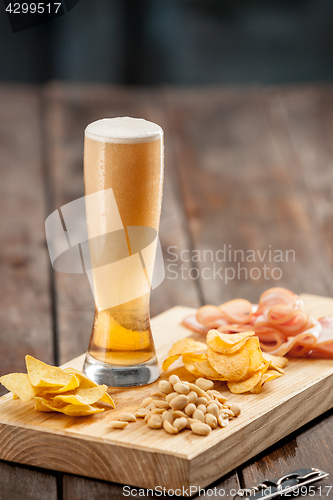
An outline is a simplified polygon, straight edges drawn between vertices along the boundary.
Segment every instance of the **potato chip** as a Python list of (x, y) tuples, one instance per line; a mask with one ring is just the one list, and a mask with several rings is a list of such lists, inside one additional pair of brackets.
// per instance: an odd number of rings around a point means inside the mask
[(220, 341), (218, 336), (216, 335), (214, 339), (210, 336), (210, 339), (207, 338), (207, 342), (209, 346), (210, 347), (216, 352), (218, 352), (222, 354), (231, 354), (238, 351), (239, 350), (243, 347), (248, 339), (249, 338), (246, 338), (232, 345), (227, 345), (221, 342)]
[(245, 332), (241, 333), (231, 334), (222, 333), (217, 330), (210, 330), (207, 334), (207, 338), (206, 338), (208, 346), (216, 352), (224, 354), (230, 354), (240, 349), (246, 343), (247, 339), (254, 335), (254, 332), (250, 331)]
[(282, 356), (278, 356), (270, 354), (266, 352), (264, 352), (263, 355), (264, 358), (271, 364), (278, 368), (283, 369), (286, 365), (288, 363), (288, 359)]
[(264, 373), (263, 373), (260, 380), (256, 386), (252, 389), (251, 390), (252, 393), (258, 394), (261, 390), (264, 383), (280, 377), (283, 375), (278, 371), (269, 369)]
[(198, 353), (202, 354), (202, 353), (206, 352), (207, 345), (201, 342), (196, 341), (190, 338), (185, 338), (187, 339), (182, 339), (176, 342), (172, 347), (169, 352), (168, 357), (164, 361), (162, 367), (163, 371), (167, 371), (171, 364), (175, 362), (181, 356), (184, 354), (190, 354), (193, 356)]
[(19, 373), (13, 373), (0, 377), (0, 383), (8, 390), (13, 393), (13, 396), (19, 397), (23, 402), (27, 402), (34, 398), (42, 390), (33, 387), (27, 374)]
[(31, 356), (27, 355), (25, 359), (28, 373), (31, 384), (35, 387), (61, 387), (65, 386), (70, 383), (72, 376), (66, 373), (60, 368), (48, 365), (36, 359)]
[(177, 360), (181, 357), (181, 354), (178, 355), (170, 356), (163, 361), (162, 367), (163, 371), (167, 371), (170, 366)]
[(53, 401), (61, 401), (68, 404), (79, 405), (90, 405), (99, 401), (102, 396), (106, 393), (107, 387), (106, 385), (99, 385), (101, 386), (85, 389), (78, 389), (74, 391), (70, 394), (62, 394), (56, 395), (53, 399)]
[(40, 397), (35, 397), (35, 409), (40, 411), (47, 412), (56, 411), (71, 416), (87, 416), (92, 414), (99, 413), (105, 410), (92, 405), (83, 405), (81, 406), (69, 404), (65, 404), (62, 402), (58, 402), (50, 401)]
[(169, 352), (169, 356), (180, 355), (187, 353), (193, 353), (202, 351), (206, 351), (207, 347), (208, 346), (204, 343), (196, 341), (190, 338), (186, 338), (178, 341), (173, 345)]
[(257, 370), (248, 378), (242, 381), (234, 382), (228, 381), (227, 384), (230, 391), (235, 394), (240, 394), (251, 391), (260, 381), (264, 372), (268, 369), (268, 362), (262, 363), (261, 367)]
[(248, 374), (249, 372), (249, 374), (254, 372), (260, 367), (264, 360), (263, 357), (258, 337), (254, 337), (252, 338), (251, 338), (246, 341), (245, 348), (248, 352), (250, 361), (249, 368)]
[(67, 385), (66, 385), (62, 387), (55, 387), (53, 388), (51, 387), (45, 390), (45, 393), (50, 395), (54, 393), (58, 394), (61, 393), (73, 390), (79, 387), (80, 383), (78, 378), (76, 375), (72, 374), (70, 380)]
[(208, 360), (201, 360), (199, 361), (195, 361), (194, 364), (195, 369), (197, 369), (199, 373), (200, 372), (202, 376), (210, 380), (225, 381), (227, 380), (217, 372), (211, 365)]
[(245, 379), (247, 375), (250, 363), (249, 355), (247, 350), (244, 345), (240, 350), (234, 353), (230, 354), (226, 354), (216, 353), (209, 347), (207, 351), (208, 360), (212, 367), (221, 375), (227, 380), (232, 381), (237, 381)]
[(188, 371), (192, 374), (197, 377), (202, 377), (203, 375), (201, 372), (196, 369), (194, 363), (196, 360), (189, 354), (184, 354), (182, 359), (185, 367), (187, 371)]

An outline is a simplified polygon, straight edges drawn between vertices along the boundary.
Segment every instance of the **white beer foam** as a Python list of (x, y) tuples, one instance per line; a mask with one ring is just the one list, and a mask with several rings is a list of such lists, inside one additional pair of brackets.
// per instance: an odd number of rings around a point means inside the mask
[(91, 123), (85, 128), (85, 136), (90, 139), (97, 141), (112, 143), (122, 143), (129, 144), (134, 143), (151, 142), (163, 138), (163, 129), (158, 125), (152, 122), (140, 118), (124, 117), (118, 117), (116, 118), (104, 118)]

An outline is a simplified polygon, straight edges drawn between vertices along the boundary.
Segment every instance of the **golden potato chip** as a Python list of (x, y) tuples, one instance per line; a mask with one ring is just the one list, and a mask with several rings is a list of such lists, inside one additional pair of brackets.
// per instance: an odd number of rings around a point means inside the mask
[(268, 362), (262, 363), (261, 367), (257, 370), (248, 378), (242, 381), (234, 382), (228, 381), (227, 384), (230, 391), (235, 394), (240, 394), (251, 391), (260, 381), (263, 374), (268, 368)]
[(47, 394), (52, 394), (56, 393), (57, 394), (73, 390), (79, 387), (80, 383), (78, 378), (76, 375), (72, 374), (70, 380), (67, 385), (66, 385), (62, 387), (56, 387), (52, 388), (52, 387), (46, 389), (45, 392)]
[(196, 341), (190, 338), (185, 338), (187, 339), (182, 339), (176, 342), (172, 347), (169, 352), (168, 357), (164, 360), (162, 368), (165, 372), (178, 358), (184, 354), (190, 354), (194, 357), (197, 353), (201, 354), (206, 352), (207, 345), (201, 342)]
[(211, 380), (223, 381), (227, 380), (215, 370), (211, 365), (208, 360), (201, 360), (199, 361), (195, 361), (194, 363), (194, 367), (203, 375), (200, 375), (204, 377)]
[(47, 400), (43, 398), (37, 397), (35, 399), (35, 406), (36, 410), (47, 412), (56, 411), (71, 416), (86, 416), (97, 413), (103, 412), (104, 410), (103, 408), (99, 408), (93, 405), (82, 405), (62, 404), (57, 404), (56, 402)]
[(197, 377), (202, 377), (203, 375), (201, 372), (196, 369), (194, 363), (196, 360), (189, 354), (184, 354), (182, 359), (185, 367), (190, 373)]
[(68, 404), (79, 405), (90, 405), (99, 401), (102, 396), (106, 393), (107, 387), (106, 385), (102, 385), (93, 388), (83, 389), (77, 389), (70, 394), (61, 394), (54, 396), (54, 401), (61, 401)]
[(263, 356), (272, 366), (273, 366), (279, 371), (278, 369), (283, 369), (286, 365), (288, 363), (288, 359), (286, 357), (273, 355), (265, 352), (264, 351)]
[(25, 359), (29, 378), (31, 383), (35, 387), (61, 387), (65, 386), (70, 383), (72, 376), (66, 373), (60, 368), (48, 365), (36, 359), (31, 356), (27, 355)]
[(249, 355), (247, 350), (244, 345), (240, 350), (234, 353), (230, 354), (224, 354), (216, 353), (210, 348), (208, 348), (207, 353), (208, 360), (212, 367), (226, 380), (233, 381), (237, 381), (245, 379), (247, 375), (250, 363)]
[(246, 343), (247, 339), (254, 335), (254, 332), (250, 331), (236, 334), (230, 334), (222, 333), (217, 330), (212, 330), (208, 331), (206, 339), (208, 346), (216, 352), (224, 354), (230, 354), (240, 349)]
[(263, 373), (260, 380), (257, 384), (252, 390), (251, 388), (251, 392), (254, 393), (258, 394), (261, 390), (264, 383), (274, 379), (277, 378), (281, 377), (283, 375), (278, 371), (269, 369), (264, 373)]
[(186, 338), (178, 341), (173, 345), (169, 352), (169, 356), (180, 355), (187, 353), (194, 353), (202, 351), (206, 351), (207, 347), (208, 346), (204, 343), (196, 341), (190, 338)]
[(34, 398), (41, 390), (33, 387), (27, 374), (19, 373), (13, 373), (0, 377), (0, 383), (8, 390), (13, 393), (13, 396), (19, 397), (23, 402), (27, 402)]
[(261, 365), (264, 361), (258, 337), (252, 337), (246, 341), (244, 348), (248, 351), (250, 362), (248, 374), (255, 372)]
[(181, 357), (181, 354), (178, 355), (170, 356), (165, 359), (162, 365), (162, 367), (163, 371), (167, 371), (168, 369), (175, 361)]

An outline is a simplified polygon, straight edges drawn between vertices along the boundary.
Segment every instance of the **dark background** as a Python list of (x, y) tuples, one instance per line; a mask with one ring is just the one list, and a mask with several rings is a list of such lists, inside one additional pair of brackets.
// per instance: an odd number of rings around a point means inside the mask
[(62, 80), (106, 82), (121, 84), (145, 84), (284, 83), (311, 81), (327, 81), (333, 79), (333, 0), (82, 0), (75, 8), (60, 18), (40, 26), (13, 34), (2, 3), (0, 11), (0, 80), (7, 81), (36, 82), (40, 83), (55, 79)]

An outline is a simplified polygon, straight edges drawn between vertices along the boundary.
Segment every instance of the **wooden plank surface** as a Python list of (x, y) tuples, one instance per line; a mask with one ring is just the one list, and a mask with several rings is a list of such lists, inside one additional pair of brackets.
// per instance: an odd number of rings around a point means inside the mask
[[(290, 359), (284, 376), (266, 385), (260, 394), (234, 395), (221, 383), (216, 384), (224, 395), (242, 405), (242, 414), (225, 428), (216, 430), (203, 439), (187, 431), (175, 436), (171, 436), (162, 431), (153, 431), (140, 421), (123, 430), (111, 430), (108, 423), (125, 409), (133, 413), (140, 402), (158, 384), (130, 389), (108, 389), (116, 401), (116, 409), (94, 416), (74, 419), (60, 414), (45, 414), (35, 411), (32, 403), (23, 404), (7, 395), (1, 399), (0, 435), (3, 443), (0, 458), (54, 469), (140, 487), (151, 488), (158, 486), (173, 488), (196, 486), (204, 487), (332, 407), (333, 403), (333, 362), (329, 360)], [(153, 331), (159, 360), (163, 360), (174, 341), (192, 334), (178, 323), (193, 309), (176, 307), (153, 319)], [(328, 314), (333, 315), (333, 299), (304, 295), (305, 309), (318, 317)], [(173, 370), (183, 379), (194, 379), (182, 366)], [(83, 355), (66, 364), (81, 369), (83, 361)], [(134, 460), (137, 465), (135, 471), (130, 467)], [(139, 464), (144, 464), (144, 475)], [(38, 454), (35, 446), (38, 442)]]
[[(313, 167), (312, 177), (305, 181), (303, 165), (295, 153), (293, 143), (286, 130), (287, 123), (280, 124), (279, 105), (274, 94), (257, 89), (213, 89), (192, 89), (169, 90), (167, 100), (181, 166), (180, 171), (185, 205), (195, 249), (200, 251), (201, 262), (193, 263), (199, 270), (199, 281), (205, 303), (218, 304), (235, 297), (243, 297), (256, 302), (263, 291), (271, 286), (285, 286), (298, 293), (304, 292), (324, 294), (332, 293), (333, 275), (329, 260), (331, 254), (318, 225), (318, 217), (314, 215), (313, 199), (319, 183), (314, 181), (317, 170)], [(309, 139), (314, 120), (307, 120), (307, 108), (295, 128), (298, 134), (305, 128)], [(305, 104), (314, 91), (303, 92), (298, 89), (290, 97), (289, 102), (291, 106), (299, 99)], [(256, 253), (254, 262), (246, 261), (247, 251)], [(270, 259), (270, 252), (281, 251), (282, 255), (273, 254), (280, 262)], [(204, 250), (213, 251), (213, 263), (209, 253), (204, 261)], [(217, 269), (223, 268), (219, 276), (212, 273), (214, 264)], [(228, 249), (239, 251), (235, 258), (233, 252), (230, 259)], [(223, 257), (221, 251), (226, 248), (226, 260), (219, 262)], [(301, 145), (304, 154), (305, 138)], [(205, 266), (212, 270), (203, 272)], [(242, 261), (242, 251), (246, 255)], [(317, 203), (316, 212), (320, 210)]]
[(45, 471), (35, 469), (30, 467), (18, 466), (12, 463), (0, 461), (0, 500), (57, 500), (58, 496), (57, 479), (56, 474), (51, 474)]
[[(1, 278), (0, 295), (0, 374), (24, 371), (24, 356), (29, 353), (54, 364), (53, 347), (53, 321), (51, 311), (49, 260), (45, 242), (44, 222), (47, 214), (44, 181), (39, 89), (33, 86), (9, 85), (0, 84), (0, 209), (1, 213), (0, 224), (0, 274)], [(25, 499), (33, 499), (53, 500), (57, 498), (57, 489), (54, 475), (15, 466), (0, 461), (0, 499), (23, 500), (23, 490)], [(7, 391), (0, 385), (0, 395)]]

